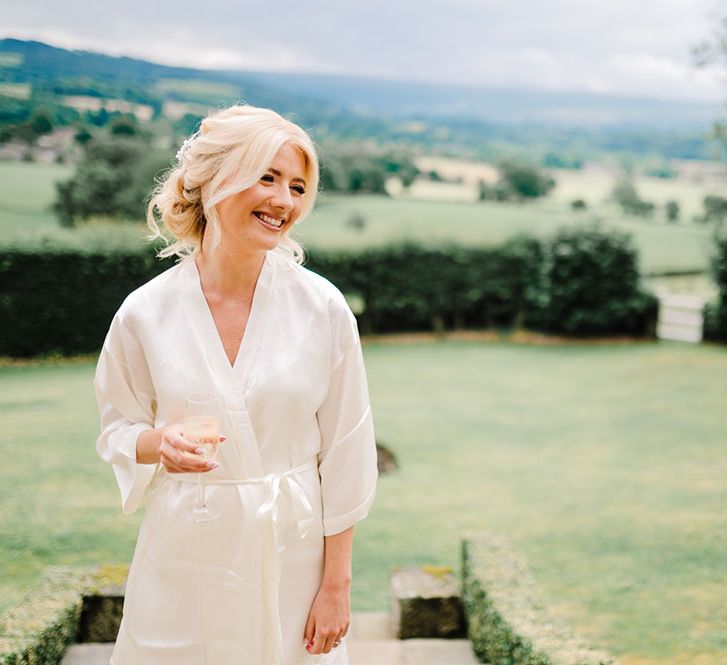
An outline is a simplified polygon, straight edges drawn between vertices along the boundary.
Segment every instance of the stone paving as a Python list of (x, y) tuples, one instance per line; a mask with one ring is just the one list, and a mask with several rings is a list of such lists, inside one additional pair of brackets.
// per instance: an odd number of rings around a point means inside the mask
[[(478, 665), (473, 653), (467, 640), (423, 639), (396, 640), (387, 613), (354, 613), (348, 638), (348, 643), (351, 665)], [(71, 647), (61, 665), (107, 665), (112, 649), (112, 644), (81, 644)]]

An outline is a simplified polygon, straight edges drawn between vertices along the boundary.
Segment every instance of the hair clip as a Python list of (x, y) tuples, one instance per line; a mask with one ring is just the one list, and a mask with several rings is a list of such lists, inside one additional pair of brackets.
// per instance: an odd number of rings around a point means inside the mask
[(194, 140), (199, 136), (200, 132), (199, 130), (195, 132), (185, 140), (179, 149), (176, 154), (176, 159), (181, 162), (185, 161), (188, 153)]

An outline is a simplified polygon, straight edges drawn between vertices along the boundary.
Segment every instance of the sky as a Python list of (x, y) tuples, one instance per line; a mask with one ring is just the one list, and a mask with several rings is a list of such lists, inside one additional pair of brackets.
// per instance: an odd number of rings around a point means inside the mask
[(727, 0), (420, 0), (370, 0), (355, 2), (318, 0), (263, 2), (224, 0), (92, 1), (64, 0), (0, 0), (0, 36), (42, 40), (56, 46), (141, 58), (164, 64), (203, 68), (343, 74), (378, 78), (462, 84), (478, 87), (503, 87), (573, 90), (713, 102), (727, 98), (727, 79), (716, 70), (694, 68), (690, 48), (712, 34), (720, 6), (727, 10)]

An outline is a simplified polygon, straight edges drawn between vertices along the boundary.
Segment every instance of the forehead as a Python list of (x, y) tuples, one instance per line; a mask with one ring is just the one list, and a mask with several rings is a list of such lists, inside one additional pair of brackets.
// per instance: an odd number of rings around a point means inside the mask
[(269, 168), (274, 169), (294, 177), (304, 178), (307, 165), (307, 159), (305, 153), (298, 147), (289, 143), (285, 143), (278, 151), (272, 160)]

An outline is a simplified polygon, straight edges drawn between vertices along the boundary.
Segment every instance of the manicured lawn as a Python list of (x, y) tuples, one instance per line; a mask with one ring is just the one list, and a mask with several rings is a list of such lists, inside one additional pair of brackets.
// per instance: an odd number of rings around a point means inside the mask
[[(727, 661), (727, 457), (724, 453), (727, 428), (727, 348), (656, 344), (526, 346), (503, 343), (425, 342), (408, 344), (368, 344), (366, 353), (378, 437), (396, 452), (401, 470), (381, 479), (377, 501), (370, 517), (356, 528), (354, 609), (385, 609), (388, 604), (388, 575), (393, 566), (432, 563), (458, 566), (458, 541), (465, 531), (485, 529), (507, 533), (526, 554), (551, 609), (598, 645), (614, 651), (626, 665), (661, 663), (713, 665)], [(122, 517), (113, 474), (95, 455), (96, 415), (91, 390), (92, 362), (0, 369), (3, 475), (0, 496), (0, 601), (4, 607), (16, 601), (46, 565), (129, 561), (140, 516)]]

